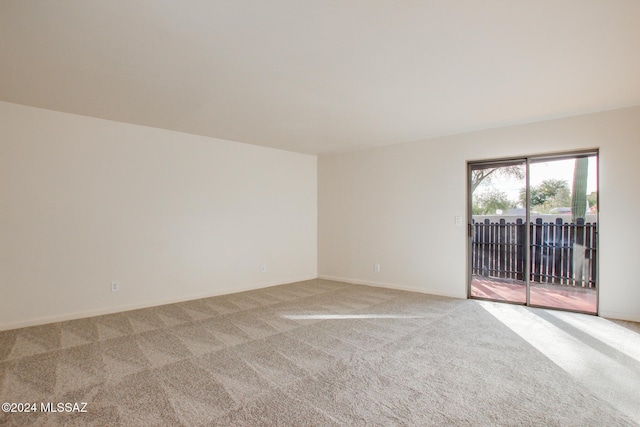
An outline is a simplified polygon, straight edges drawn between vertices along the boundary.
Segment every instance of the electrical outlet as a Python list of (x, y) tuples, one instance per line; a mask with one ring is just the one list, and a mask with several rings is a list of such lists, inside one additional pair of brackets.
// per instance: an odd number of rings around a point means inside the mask
[(455, 220), (454, 218), (455, 224), (457, 226), (461, 226), (462, 224), (462, 217), (460, 216), (455, 216)]
[(111, 282), (111, 291), (114, 292), (119, 291), (120, 287), (119, 282), (115, 281)]
[(376, 272), (380, 272), (380, 265), (379, 263), (375, 263), (374, 266), (374, 271)]
[(264, 273), (267, 271), (267, 267), (264, 263), (262, 266), (261, 264), (261, 272)]

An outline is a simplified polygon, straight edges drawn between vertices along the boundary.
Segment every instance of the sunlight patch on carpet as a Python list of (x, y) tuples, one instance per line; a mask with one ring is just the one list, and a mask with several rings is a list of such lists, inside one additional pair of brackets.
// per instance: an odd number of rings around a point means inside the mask
[(611, 347), (615, 347), (617, 351), (621, 352), (640, 363), (640, 334), (629, 329), (623, 327), (611, 321), (602, 318), (591, 316), (578, 317), (572, 313), (558, 311), (548, 312), (551, 315), (592, 337)]
[[(640, 418), (640, 390), (637, 386), (640, 382), (640, 363), (633, 357), (620, 351), (619, 347), (628, 348), (623, 342), (630, 335), (619, 333), (616, 328), (608, 328), (609, 324), (619, 326), (604, 319), (593, 316), (490, 302), (480, 301), (479, 305), (565, 371), (602, 399), (608, 402), (622, 412), (636, 419)], [(616, 335), (624, 340), (611, 346)], [(593, 323), (598, 323), (598, 328), (591, 327)], [(601, 340), (605, 335), (609, 335), (606, 340)], [(613, 388), (611, 384), (617, 384), (617, 388)]]

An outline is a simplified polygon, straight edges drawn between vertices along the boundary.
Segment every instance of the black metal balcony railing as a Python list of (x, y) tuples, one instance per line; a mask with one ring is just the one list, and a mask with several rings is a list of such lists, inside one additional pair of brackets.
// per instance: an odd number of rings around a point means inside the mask
[[(597, 243), (597, 223), (585, 223), (581, 217), (574, 223), (565, 223), (562, 218), (557, 218), (555, 223), (545, 222), (539, 218), (529, 224), (530, 248), (530, 280), (534, 282), (555, 284), (576, 287), (595, 288), (597, 273), (596, 251)], [(495, 223), (486, 218), (483, 222), (473, 222), (472, 249), (472, 275), (520, 280), (524, 282), (525, 242), (526, 225), (521, 218), (508, 223), (503, 219)]]

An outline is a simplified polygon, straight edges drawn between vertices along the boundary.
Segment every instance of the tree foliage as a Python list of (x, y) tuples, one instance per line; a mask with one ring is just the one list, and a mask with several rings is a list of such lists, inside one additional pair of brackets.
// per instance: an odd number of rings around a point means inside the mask
[(492, 215), (496, 214), (498, 210), (504, 211), (508, 209), (516, 207), (515, 203), (509, 199), (506, 193), (505, 193), (495, 189), (485, 193), (474, 195), (472, 214), (477, 215)]
[[(530, 203), (531, 209), (543, 213), (548, 213), (551, 209), (559, 207), (568, 207), (571, 203), (571, 193), (567, 181), (555, 179), (548, 179), (543, 181), (538, 185), (530, 188)], [(523, 187), (520, 191), (520, 201), (524, 207), (526, 201), (526, 192)]]
[(593, 191), (587, 196), (587, 200), (590, 208), (594, 210), (597, 209), (598, 199), (598, 195), (597, 191)]

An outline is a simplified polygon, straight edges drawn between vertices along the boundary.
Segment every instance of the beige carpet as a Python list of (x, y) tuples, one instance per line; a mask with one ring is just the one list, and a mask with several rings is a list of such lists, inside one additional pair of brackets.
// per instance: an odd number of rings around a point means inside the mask
[[(0, 332), (0, 402), (30, 402), (38, 405), (38, 412), (29, 414), (0, 413), (0, 425), (110, 425), (224, 426), (467, 425), (613, 426), (636, 425), (640, 420), (639, 386), (632, 375), (618, 380), (612, 370), (640, 371), (635, 347), (617, 349), (605, 342), (609, 334), (599, 331), (592, 336), (571, 321), (608, 322), (621, 335), (636, 341), (640, 330), (636, 324), (614, 323), (599, 318), (572, 314), (567, 319), (539, 310), (316, 280), (129, 312), (10, 331)], [(86, 413), (40, 413), (40, 402), (87, 402)], [(560, 329), (578, 343), (567, 353), (556, 345), (554, 335), (535, 328), (541, 324)], [(581, 364), (599, 374), (601, 382), (589, 387), (590, 376), (580, 377)], [(584, 344), (595, 352), (593, 358), (571, 353)], [(593, 368), (592, 361), (603, 359), (602, 364)], [(510, 326), (513, 317), (524, 316)]]

